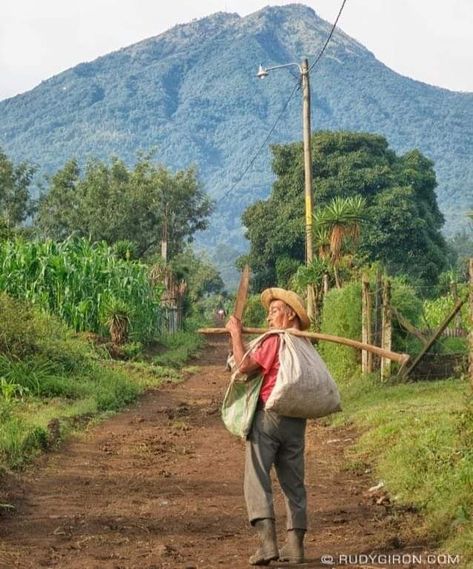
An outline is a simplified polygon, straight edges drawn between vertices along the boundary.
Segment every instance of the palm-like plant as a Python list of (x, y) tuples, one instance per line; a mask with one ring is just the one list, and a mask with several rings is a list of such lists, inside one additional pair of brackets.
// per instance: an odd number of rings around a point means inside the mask
[(105, 302), (103, 308), (103, 322), (108, 326), (111, 338), (113, 344), (118, 345), (122, 345), (127, 341), (129, 332), (131, 311), (124, 301), (118, 298), (111, 296)]
[(330, 253), (330, 259), (333, 266), (337, 289), (341, 287), (338, 271), (338, 266), (342, 257), (343, 247), (347, 241), (357, 242), (360, 236), (361, 226), (366, 219), (365, 208), (366, 210), (366, 201), (361, 195), (347, 198), (339, 197), (334, 198), (330, 203), (320, 210), (314, 215), (314, 219), (316, 230), (316, 239), (319, 239), (318, 247), (320, 256), (326, 258)]
[(331, 237), (329, 228), (327, 226), (317, 225), (316, 224), (314, 232), (314, 238), (318, 256), (321, 259), (329, 259), (331, 252)]
[(323, 275), (327, 272), (328, 268), (327, 261), (319, 257), (315, 257), (311, 263), (307, 266), (304, 265), (299, 267), (297, 271), (292, 277), (290, 285), (300, 294), (304, 294), (309, 284), (314, 286), (319, 289), (323, 283)]

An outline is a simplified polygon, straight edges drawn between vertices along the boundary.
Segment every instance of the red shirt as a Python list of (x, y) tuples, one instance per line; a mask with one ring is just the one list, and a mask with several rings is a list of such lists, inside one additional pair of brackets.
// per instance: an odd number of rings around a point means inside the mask
[(279, 351), (280, 339), (278, 333), (267, 337), (256, 349), (251, 355), (252, 359), (259, 364), (263, 372), (263, 381), (260, 392), (259, 398), (264, 404), (267, 401), (274, 387), (280, 364), (278, 355)]

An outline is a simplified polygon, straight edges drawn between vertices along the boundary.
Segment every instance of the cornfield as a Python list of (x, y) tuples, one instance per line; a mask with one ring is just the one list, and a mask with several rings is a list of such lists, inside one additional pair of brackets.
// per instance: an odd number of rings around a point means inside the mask
[(145, 264), (119, 259), (106, 243), (92, 243), (85, 239), (71, 238), (63, 242), (15, 240), (0, 242), (0, 289), (17, 298), (22, 298), (47, 311), (58, 316), (77, 331), (88, 331), (104, 334), (107, 330), (107, 320), (110, 316), (110, 306), (118, 304), (126, 311), (130, 324), (131, 336), (138, 340), (146, 340), (154, 337), (161, 314), (159, 303), (163, 289), (160, 285), (153, 284), (148, 277), (148, 268)]
[[(450, 293), (446, 295), (432, 300), (425, 300), (423, 306), (425, 320), (430, 329), (435, 329), (440, 325), (452, 310), (455, 304), (456, 300)], [(469, 330), (468, 304), (465, 304), (461, 310), (456, 321), (462, 329)], [(466, 295), (466, 289), (460, 285), (460, 291), (462, 295)]]

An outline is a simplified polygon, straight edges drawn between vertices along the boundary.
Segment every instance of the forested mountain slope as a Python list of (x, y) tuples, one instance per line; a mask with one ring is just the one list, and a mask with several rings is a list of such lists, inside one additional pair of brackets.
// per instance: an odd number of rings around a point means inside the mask
[[(269, 149), (266, 145), (242, 180), (232, 188), (263, 141), (287, 100), (296, 79), (288, 70), (277, 70), (262, 81), (255, 77), (260, 62), (267, 66), (300, 61), (306, 55), (312, 62), (330, 30), (330, 24), (319, 18), (312, 9), (300, 4), (279, 7), (267, 7), (244, 18), (234, 14), (220, 13), (173, 28), (160, 35), (75, 67), (45, 81), (29, 92), (0, 102), (0, 147), (14, 159), (35, 161), (44, 172), (51, 172), (63, 165), (68, 158), (77, 157), (81, 163), (91, 157), (106, 158), (114, 154), (132, 163), (138, 150), (156, 149), (156, 159), (175, 169), (195, 163), (205, 188), (218, 202), (211, 229), (200, 239), (204, 245), (211, 248), (223, 243), (234, 249), (244, 250), (240, 216), (245, 207), (257, 199), (269, 195), (272, 179)], [(436, 162), (439, 206), (447, 218), (446, 233), (454, 233), (465, 221), (464, 212), (473, 206), (473, 94), (452, 92), (400, 76), (378, 61), (373, 54), (341, 31), (337, 31), (320, 63), (311, 73), (313, 130), (330, 129), (383, 133), (397, 153), (417, 148)], [(301, 95), (299, 91), (293, 96), (267, 144), (301, 139)]]

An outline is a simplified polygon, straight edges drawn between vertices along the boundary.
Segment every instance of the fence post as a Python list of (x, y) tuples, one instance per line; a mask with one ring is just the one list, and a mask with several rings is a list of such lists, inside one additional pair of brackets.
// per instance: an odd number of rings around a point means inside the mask
[[(372, 344), (372, 304), (369, 278), (368, 274), (363, 273), (362, 280), (362, 343)], [(362, 373), (372, 373), (372, 368), (373, 354), (365, 350), (362, 350)]]
[[(450, 291), (455, 302), (457, 302), (459, 298), (458, 291), (457, 283), (456, 282), (452, 280), (450, 284)], [(454, 325), (457, 330), (461, 328), (461, 314), (459, 311), (455, 317), (454, 321)]]
[(470, 384), (473, 390), (473, 258), (470, 258), (469, 263), (469, 310), (470, 322), (469, 345), (469, 370)]
[[(391, 351), (392, 343), (392, 321), (391, 298), (391, 284), (389, 279), (385, 279), (383, 283), (382, 308), (382, 329), (381, 346), (383, 349)], [(381, 360), (381, 380), (385, 380), (391, 376), (391, 360), (383, 357)]]
[[(378, 267), (376, 277), (376, 282), (374, 294), (374, 315), (373, 338), (373, 344), (381, 348), (382, 325), (381, 327), (382, 311), (382, 271), (381, 267)], [(372, 365), (373, 369), (379, 369), (380, 365), (380, 356), (373, 356), (373, 363)]]

